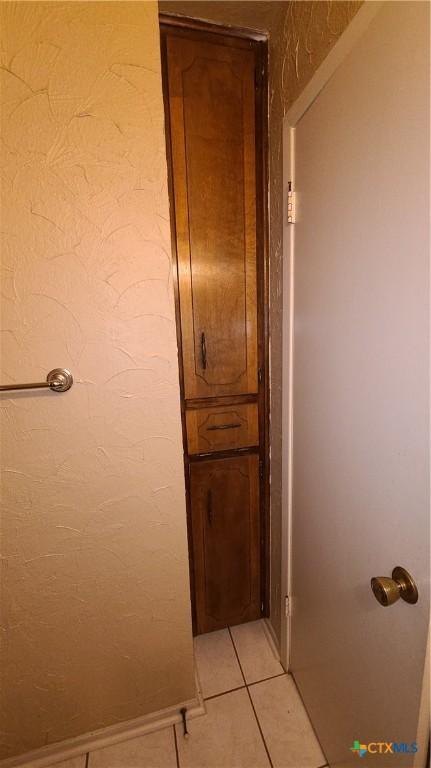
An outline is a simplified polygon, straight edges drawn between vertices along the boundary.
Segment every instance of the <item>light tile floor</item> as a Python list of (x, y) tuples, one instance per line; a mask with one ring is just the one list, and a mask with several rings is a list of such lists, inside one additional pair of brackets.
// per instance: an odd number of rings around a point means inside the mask
[(188, 721), (189, 739), (183, 739), (182, 726), (178, 725), (164, 729), (102, 749), (60, 764), (52, 768), (324, 768), (327, 764), (316, 738), (292, 677), (284, 672), (268, 641), (263, 622), (257, 621), (204, 635), (195, 638), (195, 656), (207, 714)]

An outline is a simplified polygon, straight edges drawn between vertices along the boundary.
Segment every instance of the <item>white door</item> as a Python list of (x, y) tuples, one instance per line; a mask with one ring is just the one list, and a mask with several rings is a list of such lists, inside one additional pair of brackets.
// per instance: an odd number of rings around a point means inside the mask
[[(291, 669), (331, 766), (357, 766), (359, 755), (351, 750), (355, 740), (370, 747), (364, 758), (365, 766), (413, 766), (414, 753), (400, 754), (394, 744), (416, 741), (428, 622), (429, 590), (429, 380), (428, 298), (429, 214), (429, 3), (386, 2), (382, 6), (356, 45), (297, 125), (295, 141), (295, 186), (297, 193), (297, 221), (295, 229), (293, 412), (292, 590), (293, 598)], [(417, 583), (420, 598), (414, 606), (400, 600), (389, 607), (380, 606), (370, 588), (371, 577), (389, 576), (396, 565), (405, 566)]]

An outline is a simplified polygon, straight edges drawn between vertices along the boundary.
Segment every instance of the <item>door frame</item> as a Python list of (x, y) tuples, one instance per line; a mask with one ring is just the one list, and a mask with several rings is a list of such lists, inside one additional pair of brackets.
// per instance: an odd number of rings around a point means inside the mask
[[(288, 222), (288, 197), (289, 181), (295, 193), (295, 130), (298, 123), (354, 47), (383, 5), (385, 0), (366, 0), (304, 89), (286, 113), (283, 123), (283, 318), (282, 331), (283, 335), (282, 390), (282, 508), (281, 579), (282, 611), (280, 655), (282, 664), (287, 671), (290, 667), (291, 629), (294, 618), (294, 605), (292, 601), (292, 560), (294, 556), (292, 549), (292, 472), (294, 411), (293, 406), (294, 315), (295, 309), (294, 285), (295, 267), (295, 225)], [(425, 768), (430, 755), (426, 748), (429, 732), (429, 688), (431, 633), (430, 622), (418, 724), (418, 741), (425, 746), (415, 754), (412, 768)]]
[[(263, 374), (257, 398), (259, 413), (259, 433), (260, 437), (259, 458), (263, 471), (260, 481), (261, 551), (261, 617), (269, 617), (270, 611), (270, 404), (269, 381), (269, 244), (268, 183), (268, 34), (243, 27), (232, 27), (177, 14), (159, 13), (165, 129), (172, 257), (181, 402), (182, 433), (183, 437), (190, 583), (193, 633), (196, 634), (196, 617), (190, 494), (190, 461), (187, 451), (184, 378), (182, 354), (181, 326), (176, 239), (175, 207), (173, 190), (172, 157), (170, 142), (170, 120), (168, 98), (168, 84), (166, 38), (169, 32), (185, 36), (195, 34), (201, 40), (213, 41), (216, 35), (224, 44), (255, 49), (257, 75), (255, 95), (256, 135), (256, 200), (257, 307), (258, 331), (258, 365)], [(215, 458), (223, 458), (225, 452), (211, 454)], [(192, 461), (200, 460), (198, 455)]]

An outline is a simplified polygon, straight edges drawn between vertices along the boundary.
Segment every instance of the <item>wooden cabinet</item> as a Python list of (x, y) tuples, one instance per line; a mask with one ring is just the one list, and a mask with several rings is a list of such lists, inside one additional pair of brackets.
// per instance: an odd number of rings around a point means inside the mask
[(259, 460), (257, 455), (250, 455), (193, 463), (190, 468), (190, 478), (193, 551), (198, 632), (206, 632), (253, 619), (260, 615), (260, 540), (259, 497)]
[(255, 106), (254, 52), (172, 35), (167, 38), (168, 81), (177, 251), (185, 398), (256, 393), (258, 384), (257, 357), (256, 253)]
[(188, 521), (194, 630), (199, 633), (258, 618), (267, 612), (267, 513), (265, 503), (268, 488), (266, 438), (268, 427), (266, 380), (267, 362), (265, 260), (265, 215), (264, 128), (265, 100), (262, 76), (266, 59), (266, 44), (241, 36), (188, 27), (188, 21), (171, 19), (162, 21), (161, 34), (177, 317), (188, 508)]

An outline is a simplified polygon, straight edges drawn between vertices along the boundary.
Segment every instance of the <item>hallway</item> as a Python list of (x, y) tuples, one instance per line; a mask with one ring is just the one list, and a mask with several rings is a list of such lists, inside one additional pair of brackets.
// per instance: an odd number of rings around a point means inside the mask
[(202, 694), (205, 701), (206, 715), (190, 720), (188, 727), (190, 735), (188, 739), (183, 738), (181, 724), (92, 752), (88, 755), (59, 764), (52, 768), (270, 768), (324, 768), (326, 762), (315, 736), (291, 676), (284, 672), (267, 637), (263, 621), (257, 621), (204, 635), (195, 638), (195, 653)]

